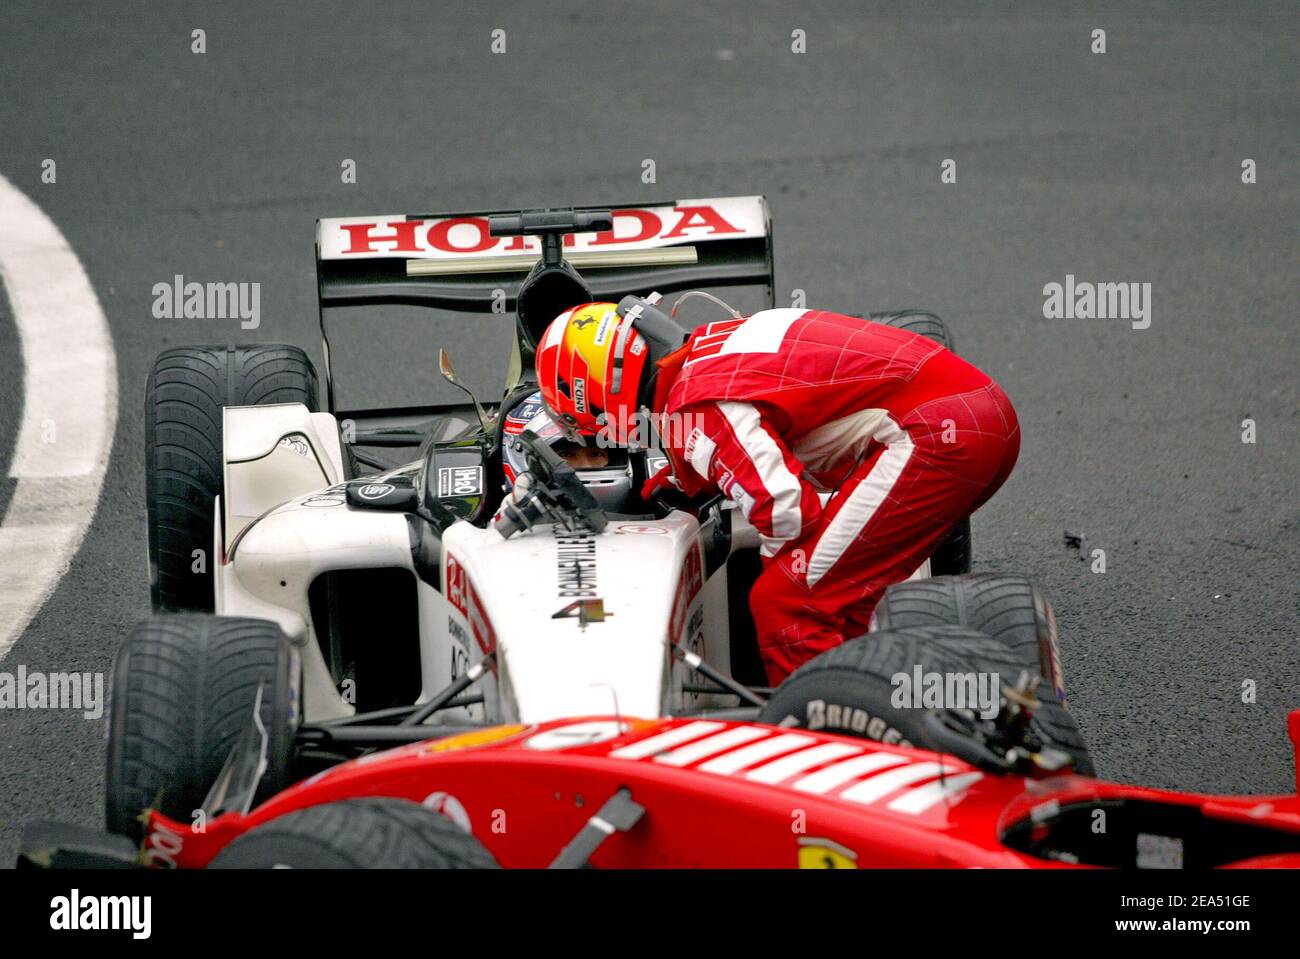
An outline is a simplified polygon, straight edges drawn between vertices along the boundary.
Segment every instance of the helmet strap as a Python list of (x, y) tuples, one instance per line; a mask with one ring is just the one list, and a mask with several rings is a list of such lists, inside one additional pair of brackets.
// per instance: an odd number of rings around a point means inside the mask
[(688, 331), (667, 314), (657, 308), (657, 304), (661, 298), (660, 294), (653, 292), (649, 298), (643, 298), (631, 295), (624, 297), (619, 303), (616, 310), (619, 315), (630, 320), (631, 324), (645, 339), (649, 353), (648, 361), (651, 366), (680, 348), (688, 338)]
[(657, 292), (645, 298), (629, 295), (620, 300), (616, 309), (618, 315), (629, 320), (629, 327), (620, 338), (616, 351), (615, 364), (617, 373), (621, 379), (623, 353), (626, 349), (631, 330), (640, 333), (647, 345), (647, 358), (643, 368), (637, 391), (637, 406), (652, 406), (659, 369), (658, 362), (680, 349), (688, 339), (689, 333), (669, 315), (658, 309), (657, 304), (663, 297)]

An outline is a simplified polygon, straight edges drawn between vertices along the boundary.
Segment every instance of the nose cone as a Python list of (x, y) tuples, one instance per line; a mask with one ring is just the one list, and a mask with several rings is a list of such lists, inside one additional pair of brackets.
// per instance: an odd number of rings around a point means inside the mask
[[(663, 713), (669, 668), (668, 626), (685, 556), (695, 548), (693, 521), (685, 518), (654, 523), (611, 523), (603, 534), (568, 534), (537, 530), (505, 540), (491, 530), (479, 530), (464, 524), (448, 530), (445, 546), (466, 569), (497, 640), (499, 674), (505, 701), (514, 701), (518, 721), (533, 723), (574, 716), (607, 714), (655, 718)], [(582, 599), (600, 599), (604, 609), (604, 620), (584, 622), (575, 604)]]

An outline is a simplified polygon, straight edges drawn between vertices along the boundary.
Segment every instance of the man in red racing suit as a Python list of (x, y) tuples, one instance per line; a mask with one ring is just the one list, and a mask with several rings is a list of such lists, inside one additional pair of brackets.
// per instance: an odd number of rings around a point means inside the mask
[[(678, 485), (689, 495), (716, 488), (736, 503), (761, 536), (764, 567), (750, 596), (759, 645), (770, 683), (774, 685), (805, 661), (867, 630), (872, 610), (887, 586), (906, 579), (931, 555), (956, 524), (983, 504), (1007, 479), (1019, 453), (1019, 428), (1015, 410), (1003, 390), (984, 373), (932, 340), (890, 326), (823, 311), (778, 309), (703, 326), (680, 350), (661, 360), (653, 403)], [(832, 493), (824, 508), (818, 495), (821, 489)]]
[[(1019, 425), (1008, 396), (987, 375), (932, 340), (892, 326), (819, 310), (773, 309), (700, 327), (675, 351), (660, 350), (657, 362), (646, 362), (646, 342), (612, 304), (587, 304), (558, 317), (540, 346), (536, 363), (546, 404), (566, 423), (591, 429), (650, 405), (670, 465), (646, 483), (646, 498), (672, 474), (682, 491), (692, 496), (716, 489), (735, 502), (761, 537), (764, 567), (750, 595), (758, 642), (770, 683), (775, 685), (803, 662), (867, 630), (872, 610), (888, 585), (906, 579), (930, 556), (958, 522), (982, 505), (1006, 480), (1019, 454)], [(625, 427), (613, 431), (615, 442), (624, 442)]]

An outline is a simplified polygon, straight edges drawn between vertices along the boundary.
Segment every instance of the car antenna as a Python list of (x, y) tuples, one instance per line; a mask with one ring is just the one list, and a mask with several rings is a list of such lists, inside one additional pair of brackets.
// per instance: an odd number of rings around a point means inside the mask
[(489, 425), (491, 421), (484, 408), (471, 389), (459, 379), (454, 369), (450, 356), (445, 348), (440, 347), (438, 353), (439, 369), (442, 376), (447, 382), (463, 391), (468, 395), (474, 406), (481, 426), (485, 433), (490, 431)]
[(603, 686), (610, 690), (614, 705), (614, 713), (616, 722), (616, 726), (621, 736), (623, 725), (617, 690), (613, 684), (607, 683), (599, 682), (590, 684), (591, 688)]

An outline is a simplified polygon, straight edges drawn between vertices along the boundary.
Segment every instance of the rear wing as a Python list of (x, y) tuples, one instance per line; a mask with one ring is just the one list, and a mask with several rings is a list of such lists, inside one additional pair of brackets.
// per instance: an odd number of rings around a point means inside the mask
[[(317, 221), (316, 255), (320, 308), (391, 303), (419, 305), (469, 312), (513, 310), (520, 283), (541, 256), (541, 241), (535, 236), (494, 237), (489, 234), (488, 217), (516, 211), (481, 211), (473, 212), (326, 218)], [(770, 213), (764, 196), (747, 196), (574, 208), (580, 212), (611, 211), (613, 230), (564, 236), (564, 258), (581, 274), (595, 296), (613, 298), (631, 293), (668, 292), (704, 286), (764, 285), (769, 306), (774, 306), (774, 275)]]
[[(324, 376), (328, 410), (351, 421), (356, 445), (408, 446), (418, 443), (420, 435), (440, 418), (466, 413), (458, 406), (341, 412), (335, 409), (326, 309), (389, 304), (430, 307), (461, 312), (515, 312), (521, 285), (542, 255), (542, 239), (534, 235), (493, 236), (488, 218), (514, 215), (520, 211), (475, 211), (471, 212), (324, 218), (317, 221), (316, 247), (319, 317), (325, 361)], [(702, 287), (764, 286), (767, 307), (775, 307), (774, 266), (770, 209), (763, 195), (576, 207), (571, 213), (609, 213), (613, 229), (564, 235), (562, 248), (565, 262), (579, 273), (593, 298), (616, 300), (627, 294), (667, 293)], [(514, 385), (520, 372), (521, 353), (518, 335), (507, 381)]]

